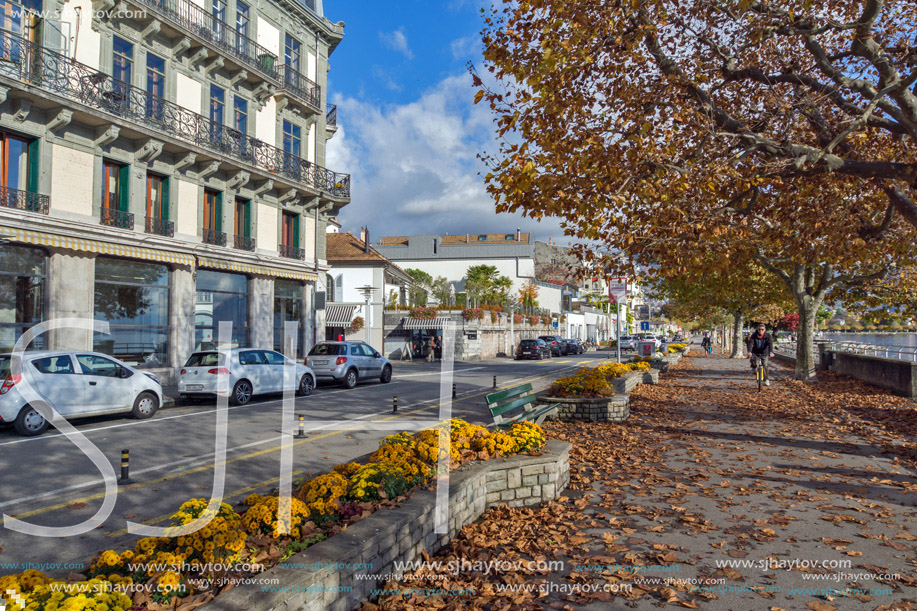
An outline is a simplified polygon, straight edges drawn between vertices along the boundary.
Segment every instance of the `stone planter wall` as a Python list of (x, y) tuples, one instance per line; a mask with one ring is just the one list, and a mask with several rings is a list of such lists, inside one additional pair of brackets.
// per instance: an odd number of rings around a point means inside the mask
[(559, 404), (556, 417), (563, 421), (598, 421), (623, 422), (627, 420), (630, 414), (629, 405), (629, 396), (624, 393), (606, 398), (574, 398), (540, 397), (540, 403), (547, 404)]
[(533, 505), (553, 499), (569, 484), (569, 454), (572, 444), (550, 439), (540, 456), (523, 455), (472, 463), (450, 473), (448, 534), (434, 534), (435, 490), (418, 491), (397, 509), (383, 509), (349, 527), (344, 531), (299, 553), (257, 577), (261, 584), (277, 579), (277, 585), (246, 584), (235, 587), (199, 609), (206, 611), (267, 611), (271, 610), (348, 611), (360, 607), (387, 579), (400, 577), (394, 562), (410, 562), (422, 559), (421, 552), (434, 553), (455, 537), (462, 527), (478, 519), (486, 509), (503, 504), (513, 506)]
[(609, 381), (613, 388), (616, 394), (629, 394), (637, 384), (658, 384), (658, 379), (659, 371), (652, 369), (646, 372), (637, 371), (628, 373), (618, 378), (615, 378)]

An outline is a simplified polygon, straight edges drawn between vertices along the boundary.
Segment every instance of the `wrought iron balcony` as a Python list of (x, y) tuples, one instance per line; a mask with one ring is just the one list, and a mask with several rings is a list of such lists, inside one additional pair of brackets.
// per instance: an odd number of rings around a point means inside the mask
[(103, 111), (180, 140), (252, 166), (274, 176), (324, 192), (335, 197), (350, 198), (350, 175), (333, 172), (182, 107), (61, 55), (4, 31), (0, 31), (0, 75), (17, 79), (46, 91), (69, 98), (92, 108)]
[(282, 88), (287, 91), (306, 102), (316, 109), (320, 109), (321, 103), (321, 95), (320, 86), (287, 64), (280, 66)]
[(276, 67), (277, 56), (267, 49), (194, 3), (187, 0), (134, 0), (172, 24), (215, 46), (233, 58), (275, 80), (279, 78)]
[(100, 220), (102, 225), (124, 229), (134, 230), (134, 214), (116, 209), (103, 207), (100, 211)]
[(294, 246), (286, 244), (280, 244), (279, 249), (281, 256), (287, 258), (302, 260), (305, 258), (305, 250), (301, 248)]
[(254, 251), (256, 246), (256, 239), (248, 236), (240, 235), (235, 235), (233, 240), (234, 244), (234, 248), (242, 250), (250, 251)]
[(337, 108), (335, 104), (327, 104), (326, 121), (326, 127), (337, 127)]
[(219, 246), (226, 246), (227, 237), (225, 232), (205, 228), (202, 231), (202, 239), (204, 243)]
[(167, 237), (174, 237), (174, 222), (172, 221), (156, 217), (145, 217), (146, 221), (145, 228), (146, 233), (159, 235)]
[(49, 196), (0, 186), (0, 206), (44, 214), (48, 214), (49, 210)]

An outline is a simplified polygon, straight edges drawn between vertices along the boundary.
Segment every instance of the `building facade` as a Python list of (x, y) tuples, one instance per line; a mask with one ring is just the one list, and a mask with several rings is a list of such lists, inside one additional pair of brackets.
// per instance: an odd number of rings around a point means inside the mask
[(510, 278), (512, 282), (512, 294), (517, 295), (519, 290), (535, 277), (534, 243), (531, 234), (518, 231), (514, 233), (496, 234), (473, 234), (451, 235), (421, 234), (408, 236), (389, 236), (380, 238), (374, 246), (378, 252), (404, 269), (418, 269), (435, 277), (443, 277), (459, 291), (464, 290), (464, 280), (469, 267), (479, 265), (490, 265), (496, 267), (500, 275)]
[(336, 129), (336, 109), (326, 103), (328, 58), (343, 36), (343, 27), (324, 18), (321, 0), (43, 0), (27, 0), (26, 6), (0, 0), (0, 152), (3, 160), (0, 181), (0, 287), (0, 350), (8, 351), (25, 329), (39, 322), (78, 317), (108, 324), (108, 329), (55, 328), (32, 341), (32, 348), (95, 349), (158, 372), (168, 381), (193, 350), (214, 347), (220, 321), (232, 322), (232, 345), (282, 348), (282, 328), (287, 321), (299, 323), (299, 353), (324, 335), (325, 224), (350, 200), (350, 176), (324, 168), (325, 145)]

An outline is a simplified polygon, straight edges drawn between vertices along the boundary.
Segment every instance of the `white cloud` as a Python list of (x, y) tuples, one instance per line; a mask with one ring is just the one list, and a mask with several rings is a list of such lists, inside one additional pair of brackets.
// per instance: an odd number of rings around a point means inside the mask
[(355, 231), (361, 226), (369, 225), (373, 236), (413, 234), (422, 232), (459, 234), (512, 232), (518, 227), (534, 233), (538, 239), (554, 238), (566, 244), (557, 220), (547, 219), (540, 223), (517, 214), (496, 214), (493, 199), (487, 194), (482, 175), (487, 170), (478, 157), (479, 152), (493, 149), (493, 131), (489, 107), (472, 104), (474, 93), (469, 75), (464, 73), (446, 78), (408, 104), (381, 106), (351, 97), (337, 97), (339, 130), (327, 146), (327, 167), (352, 174), (352, 202), (343, 208), (340, 217), (345, 229)]
[(396, 30), (388, 33), (382, 32), (379, 33), (380, 41), (386, 46), (402, 54), (409, 59), (413, 59), (413, 53), (409, 47), (406, 35), (402, 26)]
[(455, 40), (450, 43), (450, 50), (454, 59), (459, 60), (465, 60), (480, 56), (480, 37), (464, 37)]

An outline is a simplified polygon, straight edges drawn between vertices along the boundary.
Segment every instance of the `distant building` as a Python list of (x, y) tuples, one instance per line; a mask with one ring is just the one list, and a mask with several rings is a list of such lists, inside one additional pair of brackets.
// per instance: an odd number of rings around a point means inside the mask
[(499, 274), (508, 277), (513, 282), (512, 295), (518, 295), (518, 291), (530, 281), (535, 279), (535, 248), (532, 236), (518, 230), (514, 233), (445, 235), (433, 234), (419, 234), (407, 236), (389, 236), (380, 238), (375, 245), (376, 250), (402, 268), (420, 269), (434, 277), (444, 277), (460, 291), (464, 290), (464, 279), (469, 267), (479, 265), (490, 265), (496, 267)]

